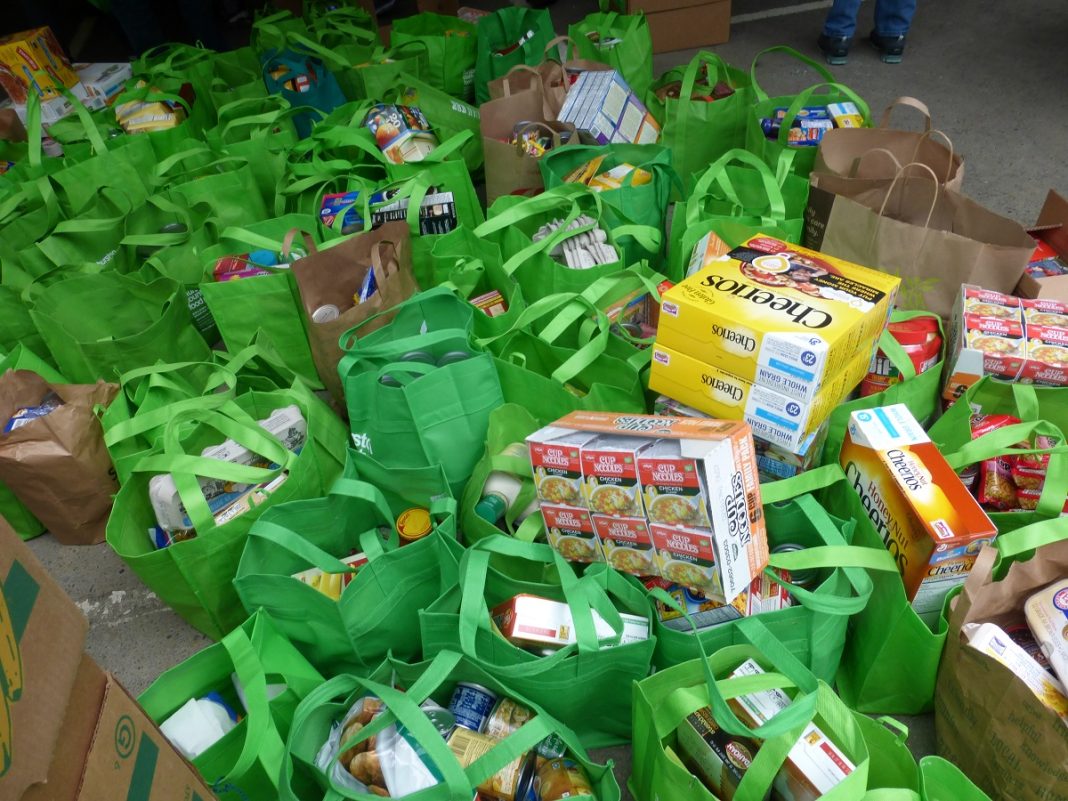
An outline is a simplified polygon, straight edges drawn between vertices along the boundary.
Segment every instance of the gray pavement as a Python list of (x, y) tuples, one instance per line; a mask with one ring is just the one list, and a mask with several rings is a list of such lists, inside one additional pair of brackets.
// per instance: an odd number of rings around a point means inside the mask
[[(875, 111), (902, 94), (915, 96), (930, 105), (935, 125), (947, 133), (966, 160), (965, 192), (989, 207), (1026, 224), (1034, 221), (1048, 188), (1068, 189), (1068, 107), (1064, 77), (1068, 72), (1068, 11), (1060, 0), (1018, 0), (1012, 3), (977, 3), (960, 0), (944, 0), (920, 4), (903, 65), (883, 65), (864, 41), (858, 41), (849, 64), (835, 70), (837, 78), (865, 97)], [(47, 535), (32, 542), (31, 547), (84, 610), (91, 623), (88, 652), (137, 694), (159, 674), (209, 643), (157, 600), (106, 546), (64, 548)], [(745, 67), (761, 49), (780, 43), (812, 55), (827, 3), (802, 3), (815, 10), (777, 15), (786, 0), (737, 0), (731, 42), (713, 49), (734, 65)], [(769, 59), (760, 70), (761, 83), (782, 94), (815, 82), (801, 66), (782, 59)], [(552, 11), (560, 32), (596, 6), (588, 0), (563, 0)], [(920, 717), (904, 721), (913, 728), (910, 744), (917, 755), (934, 752), (931, 719)], [(629, 773), (629, 748), (607, 749), (602, 755), (614, 758), (622, 782)], [(656, 56), (656, 72), (689, 60), (692, 51)], [(865, 36), (870, 26), (871, 2), (863, 6), (858, 34)]]

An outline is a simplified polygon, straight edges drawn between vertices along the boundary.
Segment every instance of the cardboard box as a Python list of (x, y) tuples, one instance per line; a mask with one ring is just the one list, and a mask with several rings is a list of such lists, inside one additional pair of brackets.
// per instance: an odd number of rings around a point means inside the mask
[(15, 104), (25, 104), (30, 91), (34, 91), (41, 99), (49, 99), (60, 95), (63, 89), (72, 87), (78, 82), (78, 78), (62, 48), (49, 27), (45, 26), (7, 35), (0, 38), (0, 84)]
[(207, 801), (214, 798), (192, 767), (181, 758), (124, 688), (83, 652), (89, 622), (2, 518), (0, 518), (0, 638), (7, 638), (0, 650), (0, 666), (6, 679), (0, 685), (0, 721), (9, 721), (10, 739), (0, 738), (9, 748), (10, 761), (0, 758), (0, 799), (7, 801), (113, 801), (117, 799)]
[(731, 15), (731, 0), (715, 0), (711, 2), (704, 0), (629, 0), (626, 13), (633, 14), (640, 10), (644, 12), (648, 21), (652, 37), (654, 54), (696, 48), (725, 43), (729, 40)]
[(85, 105), (92, 110), (100, 109), (111, 104), (123, 90), (127, 81), (132, 77), (132, 67), (130, 63), (79, 63), (74, 66), (86, 96)]
[[(1048, 193), (1035, 226), (1027, 233), (1049, 246), (1063, 259), (1068, 260), (1068, 200), (1052, 188)], [(1068, 303), (1068, 275), (1036, 279), (1025, 273), (1016, 288), (1015, 293), (1023, 298), (1034, 298), (1051, 299)]]
[(559, 121), (573, 124), (584, 143), (597, 145), (616, 143), (655, 144), (660, 137), (660, 127), (619, 74), (613, 70), (581, 72), (568, 91), (564, 104), (558, 115)]

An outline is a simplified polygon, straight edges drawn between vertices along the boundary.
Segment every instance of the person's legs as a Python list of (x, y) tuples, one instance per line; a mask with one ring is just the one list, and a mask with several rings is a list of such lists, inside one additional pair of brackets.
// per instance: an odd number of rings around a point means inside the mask
[(907, 35), (916, 9), (916, 0), (877, 0), (875, 7), (875, 32), (882, 37), (898, 37)]
[(829, 10), (824, 24), (823, 33), (826, 37), (834, 39), (852, 39), (856, 26), (856, 20), (861, 0), (834, 0), (833, 5)]

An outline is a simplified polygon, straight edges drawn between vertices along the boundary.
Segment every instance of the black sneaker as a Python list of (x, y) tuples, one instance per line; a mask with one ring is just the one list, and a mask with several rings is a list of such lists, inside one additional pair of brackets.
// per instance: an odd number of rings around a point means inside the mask
[(843, 65), (847, 63), (849, 50), (853, 40), (849, 37), (833, 37), (825, 34), (821, 34), (818, 39), (817, 43), (818, 47), (823, 53), (828, 63), (835, 66)]
[(906, 40), (905, 35), (893, 36), (884, 36), (879, 34), (873, 30), (868, 38), (871, 43), (880, 54), (881, 58), (884, 63), (893, 64), (901, 63)]

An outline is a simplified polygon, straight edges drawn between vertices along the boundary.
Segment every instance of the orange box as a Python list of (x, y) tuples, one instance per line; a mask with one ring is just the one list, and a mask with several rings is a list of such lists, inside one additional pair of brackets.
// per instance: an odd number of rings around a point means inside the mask
[(49, 27), (41, 27), (3, 36), (0, 40), (0, 83), (15, 105), (25, 105), (30, 91), (34, 91), (41, 99), (46, 100), (59, 96), (63, 89), (75, 86), (79, 80), (60, 44)]
[(919, 616), (930, 624), (937, 618), (948, 591), (965, 580), (982, 546), (992, 541), (998, 532), (994, 525), (903, 403), (852, 413), (839, 460), (875, 528), (896, 561), (902, 575), (906, 596)]

